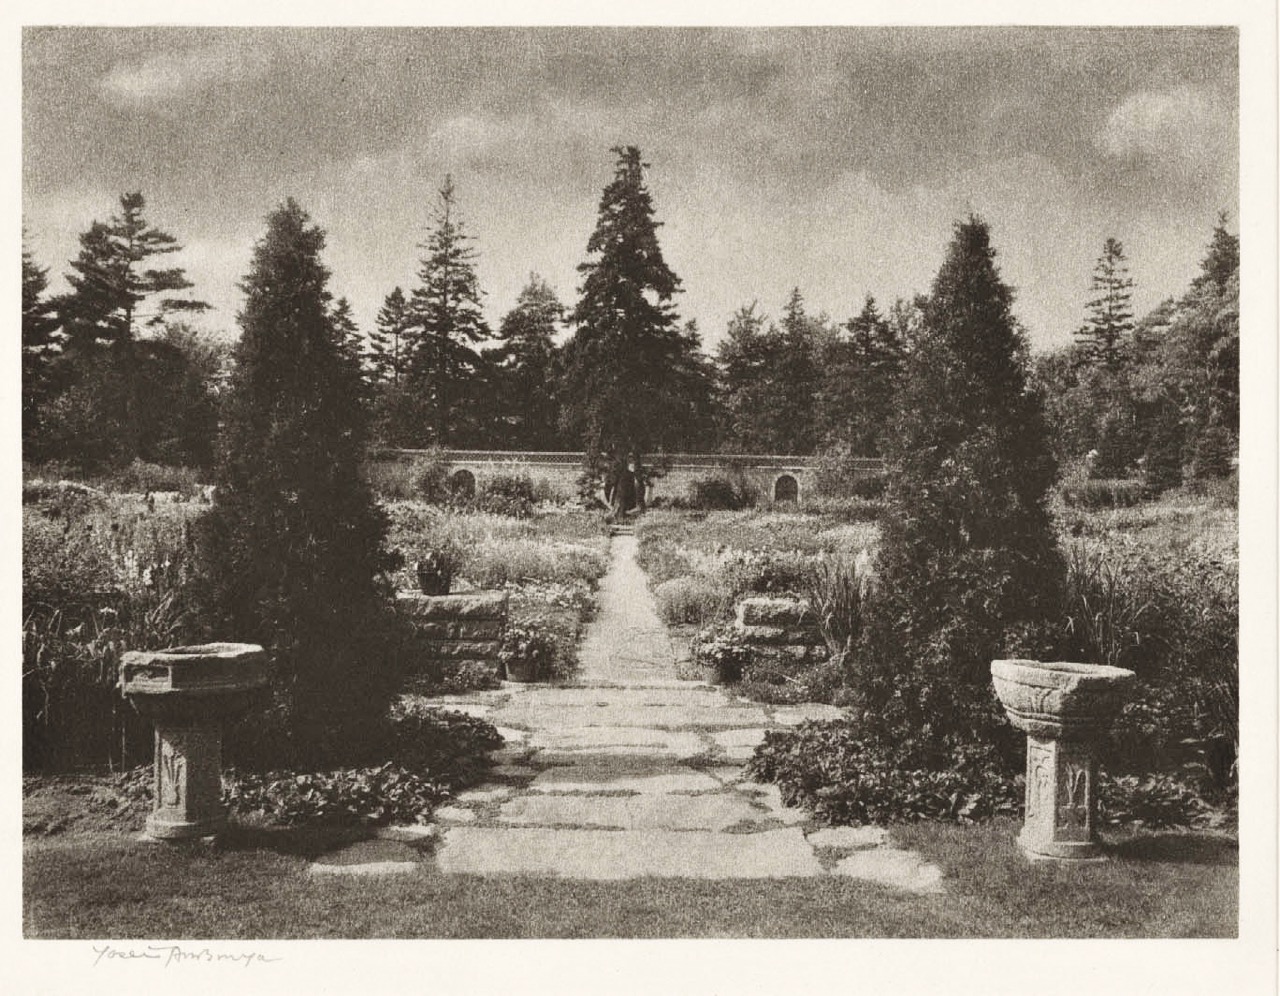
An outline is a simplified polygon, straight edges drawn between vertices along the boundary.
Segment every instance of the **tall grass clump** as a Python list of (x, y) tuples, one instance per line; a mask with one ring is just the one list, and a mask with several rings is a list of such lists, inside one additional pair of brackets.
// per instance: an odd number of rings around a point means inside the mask
[(27, 770), (60, 770), (88, 765), (126, 766), (150, 756), (149, 725), (128, 707), (116, 688), (120, 655), (128, 649), (157, 649), (186, 641), (195, 633), (191, 583), (195, 569), (191, 523), (195, 515), (184, 506), (166, 506), (159, 513), (136, 501), (112, 496), (90, 511), (69, 514), (61, 504), (48, 509), (29, 505), (23, 513), (23, 765)]

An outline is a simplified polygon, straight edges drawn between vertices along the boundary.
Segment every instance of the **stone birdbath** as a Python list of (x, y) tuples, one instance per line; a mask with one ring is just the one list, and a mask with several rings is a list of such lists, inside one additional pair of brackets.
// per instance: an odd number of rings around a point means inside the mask
[(268, 678), (266, 653), (259, 645), (235, 643), (212, 643), (151, 652), (129, 651), (122, 656), (119, 685), (123, 694), (138, 712), (154, 721), (155, 729), (154, 772), (154, 803), (145, 832), (152, 839), (178, 841), (213, 836), (225, 826), (226, 818), (221, 799), (221, 749), (223, 724), (245, 712), (266, 686)]
[(1046, 663), (1029, 660), (997, 660), (990, 665), (995, 691), (1013, 725), (1027, 734), (1027, 752), (1024, 826), (1018, 838), (1019, 846), (1033, 859), (1098, 860), (1104, 857), (1097, 835), (1097, 745), (1122, 706), (1135, 672), (1111, 666), (1064, 662)]

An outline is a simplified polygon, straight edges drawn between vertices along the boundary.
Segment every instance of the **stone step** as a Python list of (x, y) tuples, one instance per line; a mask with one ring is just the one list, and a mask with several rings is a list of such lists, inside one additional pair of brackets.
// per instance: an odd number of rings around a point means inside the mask
[(442, 873), (490, 876), (527, 875), (596, 880), (615, 880), (647, 876), (704, 879), (742, 879), (822, 876), (825, 872), (799, 828), (791, 828), (753, 833), (716, 833), (701, 831), (626, 830), (457, 827), (448, 830), (436, 858)]

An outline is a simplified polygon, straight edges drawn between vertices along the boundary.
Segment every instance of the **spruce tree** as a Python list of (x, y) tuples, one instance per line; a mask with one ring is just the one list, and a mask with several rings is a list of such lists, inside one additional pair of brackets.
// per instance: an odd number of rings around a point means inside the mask
[(391, 565), (383, 546), (387, 523), (361, 476), (367, 422), (359, 399), (360, 369), (342, 342), (326, 287), (329, 273), (319, 260), (325, 237), (292, 198), (268, 216), (266, 234), (255, 246), (251, 268), (242, 285), (245, 295), (234, 375), (225, 412), (224, 450), (217, 476), (216, 496), (201, 546), (207, 570), (214, 637), (263, 643), (272, 654), (275, 730), (287, 734), (299, 760), (334, 760), (367, 742), (385, 713), (390, 685), (376, 628), (383, 608), (380, 574)]
[(1111, 372), (1118, 371), (1125, 362), (1134, 326), (1131, 299), (1134, 283), (1129, 277), (1122, 245), (1115, 238), (1108, 238), (1095, 267), (1091, 285), (1094, 296), (1088, 303), (1089, 317), (1075, 335), (1083, 347), (1082, 355), (1090, 362), (1101, 365)]
[(377, 316), (375, 329), (370, 335), (369, 351), (370, 361), (376, 382), (398, 385), (407, 367), (406, 334), (410, 317), (408, 303), (401, 288), (397, 286), (387, 296)]
[(530, 274), (529, 281), (519, 294), (515, 307), (503, 317), (498, 334), (499, 346), (489, 355), (494, 364), (500, 402), (498, 415), (499, 433), (505, 447), (518, 449), (553, 449), (558, 443), (558, 410), (555, 393), (557, 350), (554, 337), (565, 310), (549, 284), (535, 274)]
[(761, 407), (760, 388), (764, 381), (768, 354), (764, 315), (756, 311), (757, 305), (754, 301), (750, 306), (741, 307), (731, 318), (726, 331), (717, 348), (717, 361), (719, 369), (719, 403), (721, 422), (720, 435), (724, 447), (731, 452), (763, 452), (769, 448), (758, 425), (758, 418)]
[(417, 413), (413, 425), (402, 428), (419, 435), (419, 445), (430, 443), (446, 446), (456, 442), (459, 433), (467, 431), (472, 407), (479, 399), (483, 364), (476, 347), (492, 335), (480, 309), (481, 292), (475, 268), (477, 254), (460, 220), (452, 178), (448, 175), (440, 192), (435, 225), (426, 242), (418, 246), (425, 251), (418, 272), (420, 285), (412, 291), (405, 335), (409, 344), (409, 377), (407, 386)]
[(817, 358), (818, 344), (816, 326), (806, 313), (801, 292), (798, 287), (793, 289), (784, 310), (781, 324), (774, 339), (774, 359), (769, 368), (769, 373), (776, 385), (775, 402), (769, 409), (773, 426), (772, 453), (811, 454), (816, 445), (815, 398), (819, 389), (821, 377)]
[(956, 745), (1015, 744), (990, 689), (989, 663), (996, 658), (1037, 651), (1038, 630), (1058, 613), (1062, 568), (1047, 503), (1056, 474), (1038, 396), (1028, 388), (1025, 341), (1011, 312), (1012, 293), (999, 277), (986, 223), (974, 218), (959, 224), (925, 309), (923, 335), (907, 364), (899, 416), (887, 440), (888, 496), (877, 566), (880, 580), (859, 655), (856, 687), (870, 721), (907, 735), (940, 765)]
[(596, 227), (587, 244), (589, 259), (577, 267), (583, 277), (579, 300), (569, 319), (577, 327), (563, 354), (563, 422), (566, 432), (582, 440), (590, 464), (603, 452), (644, 454), (685, 443), (699, 432), (692, 422), (710, 401), (707, 363), (698, 355), (696, 339), (680, 331), (672, 301), (681, 281), (667, 265), (658, 242), (654, 208), (639, 149), (629, 146), (612, 150), (617, 156), (614, 177), (603, 192)]
[(844, 325), (847, 335), (832, 342), (824, 352), (817, 409), (821, 417), (819, 429), (824, 447), (844, 447), (855, 456), (877, 456), (881, 453), (882, 439), (894, 410), (904, 356), (904, 351), (895, 326), (879, 312), (873, 297), (868, 294), (861, 312)]

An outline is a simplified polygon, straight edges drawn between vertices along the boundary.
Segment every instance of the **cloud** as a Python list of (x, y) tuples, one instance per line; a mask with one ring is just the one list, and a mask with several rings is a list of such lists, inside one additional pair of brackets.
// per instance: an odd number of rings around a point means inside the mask
[(98, 82), (99, 91), (118, 107), (134, 108), (165, 103), (204, 91), (217, 84), (258, 78), (269, 72), (273, 61), (269, 52), (262, 47), (221, 41), (176, 52), (168, 52), (137, 62), (114, 65)]
[(1223, 143), (1232, 132), (1229, 112), (1202, 89), (1189, 85), (1159, 91), (1145, 90), (1131, 95), (1114, 108), (1101, 131), (1098, 140), (1100, 147), (1110, 155), (1123, 159), (1143, 159), (1156, 164), (1174, 164), (1206, 167), (1213, 161), (1221, 158)]

